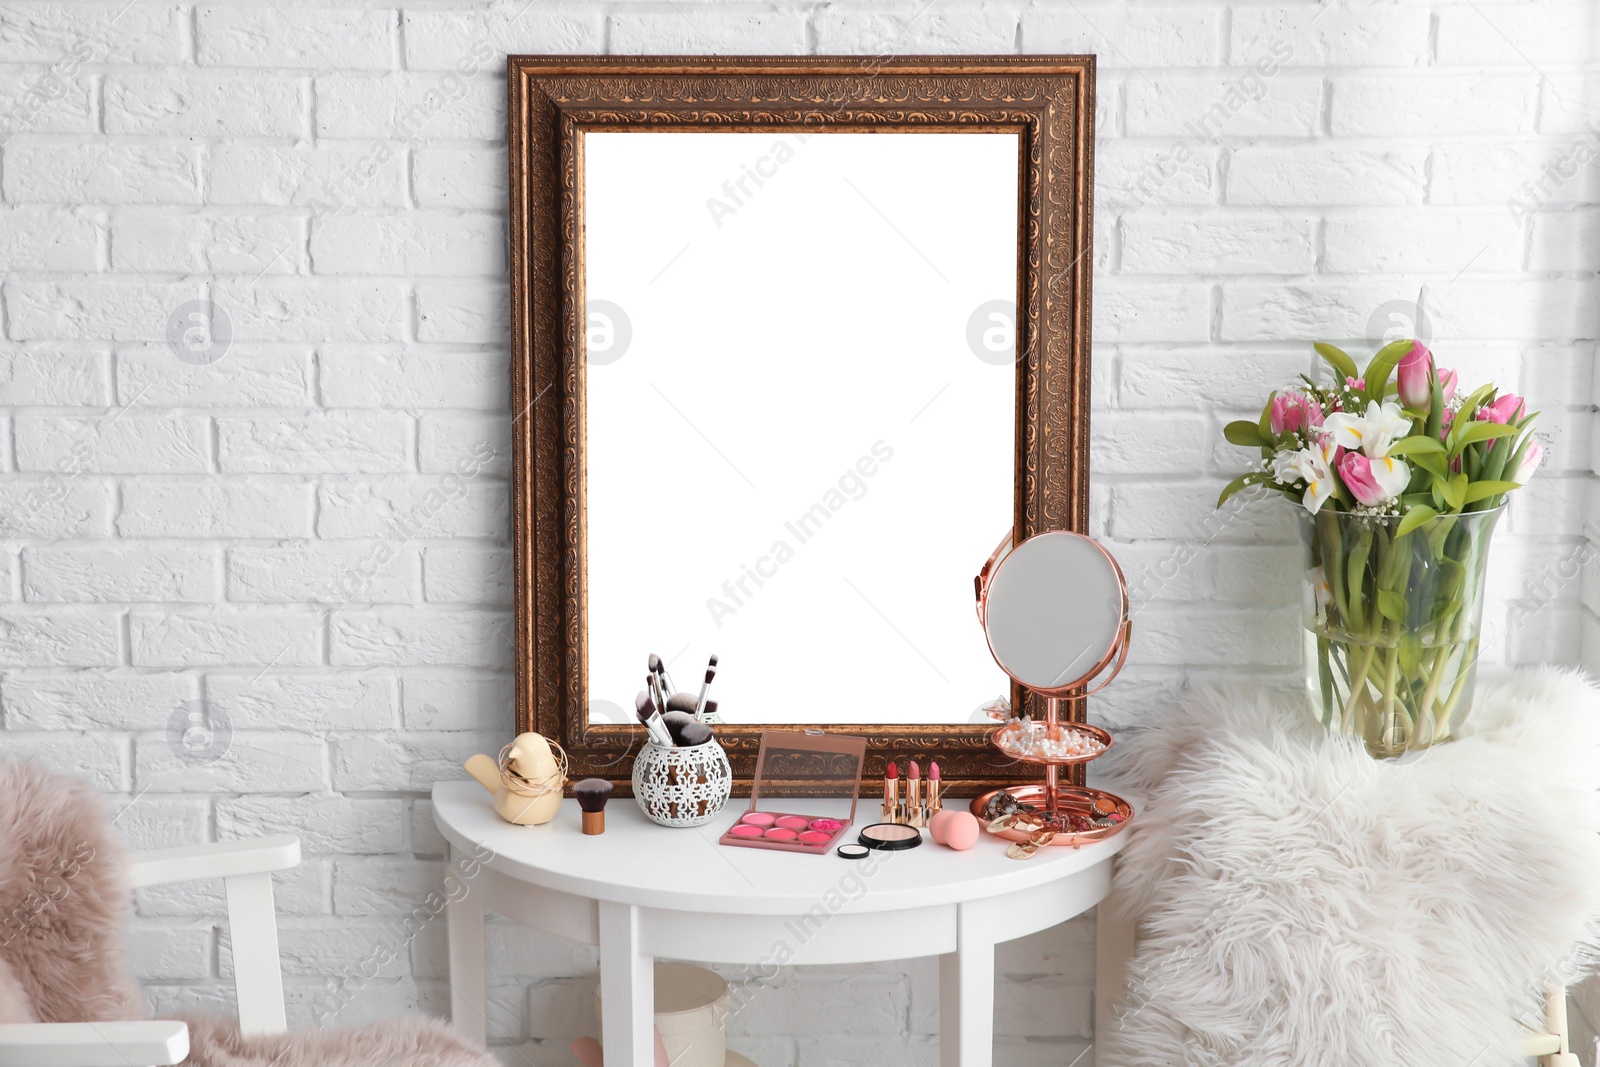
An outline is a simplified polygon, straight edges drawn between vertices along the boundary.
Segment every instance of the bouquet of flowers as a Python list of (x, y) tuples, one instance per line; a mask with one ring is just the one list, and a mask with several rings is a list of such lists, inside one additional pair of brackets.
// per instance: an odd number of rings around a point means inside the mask
[(1229, 483), (1217, 505), (1249, 486), (1262, 485), (1297, 501), (1307, 561), (1305, 609), (1308, 694), (1314, 711), (1327, 726), (1361, 737), (1374, 755), (1390, 756), (1449, 738), (1468, 708), (1475, 669), (1488, 543), (1507, 495), (1528, 481), (1544, 455), (1523, 398), (1486, 385), (1463, 396), (1454, 371), (1437, 368), (1427, 347), (1412, 339), (1385, 345), (1361, 371), (1349, 355), (1328, 343), (1314, 346), (1335, 371), (1337, 385), (1323, 387), (1304, 376), (1300, 386), (1271, 396), (1257, 421), (1234, 421), (1224, 428), (1228, 442), (1260, 450), (1260, 466)]

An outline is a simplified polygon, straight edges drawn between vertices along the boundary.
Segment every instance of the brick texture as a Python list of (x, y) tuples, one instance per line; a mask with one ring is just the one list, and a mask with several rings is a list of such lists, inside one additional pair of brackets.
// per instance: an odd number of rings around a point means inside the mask
[[(442, 919), (400, 942), (397, 923), (438, 884), (443, 847), (426, 798), (431, 783), (504, 742), (512, 726), (505, 53), (1098, 53), (1092, 526), (1121, 560), (1140, 601), (1131, 666), (1093, 712), (1116, 724), (1196, 683), (1248, 673), (1293, 690), (1297, 544), (1282, 511), (1214, 512), (1213, 500), (1246, 457), (1220, 440), (1220, 425), (1250, 399), (1312, 368), (1311, 338), (1370, 352), (1419, 299), (1438, 350), (1470, 380), (1494, 378), (1541, 408), (1550, 462), (1502, 526), (1484, 646), (1491, 661), (1600, 660), (1600, 532), (1591, 498), (1600, 463), (1594, 356), (1600, 321), (1600, 43), (1590, 2), (1099, 0), (644, 2), (639, 0), (209, 3), (16, 0), (0, 11), (0, 751), (86, 770), (136, 848), (290, 830), (304, 839), (306, 864), (277, 879), (291, 1026), (309, 1025), (333, 982), (379, 952), (393, 961), (336, 1003), (339, 1024), (448, 1005)], [(731, 1045), (765, 1064), (905, 1063), (937, 1060), (937, 968), (912, 962), (791, 972), (736, 1020)], [(594, 1028), (595, 952), (501, 922), (490, 940), (490, 1024), (506, 1062), (565, 1063), (567, 1041)], [(1092, 1037), (1092, 923), (1083, 919), (1003, 947), (997, 1063), (1076, 1063)], [(142, 890), (132, 945), (156, 1012), (230, 1005), (231, 958), (218, 885)]]

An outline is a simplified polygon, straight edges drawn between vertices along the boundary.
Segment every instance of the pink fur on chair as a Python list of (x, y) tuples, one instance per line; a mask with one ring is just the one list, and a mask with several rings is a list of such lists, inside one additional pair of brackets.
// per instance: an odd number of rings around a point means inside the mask
[(361, 1027), (342, 1030), (299, 1030), (283, 1036), (242, 1038), (233, 1019), (212, 1015), (185, 1015), (190, 1031), (191, 1051), (184, 1067), (499, 1067), (498, 1061), (436, 1020), (417, 1016), (401, 1017)]
[[(144, 996), (127, 969), (124, 934), (131, 909), (127, 854), (108, 818), (101, 798), (87, 784), (32, 763), (0, 763), (0, 1023), (117, 1021), (147, 1018)], [(187, 1017), (192, 1048), (185, 1067), (497, 1067), (499, 1062), (434, 1019), (406, 1017), (346, 1030), (304, 1030), (281, 1036), (241, 1037), (235, 1019), (198, 1014)]]
[(75, 1022), (141, 1019), (147, 1014), (143, 994), (128, 972), (123, 936), (131, 908), (127, 874), (128, 853), (108, 821), (102, 799), (89, 785), (73, 777), (54, 774), (33, 763), (0, 763), (0, 1022)]

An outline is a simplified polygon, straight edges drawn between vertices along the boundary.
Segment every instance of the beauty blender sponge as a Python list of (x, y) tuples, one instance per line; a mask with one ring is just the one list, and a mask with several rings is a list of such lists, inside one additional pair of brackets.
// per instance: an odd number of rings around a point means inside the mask
[(947, 809), (936, 814), (930, 824), (930, 832), (935, 842), (957, 850), (968, 850), (975, 844), (979, 836), (980, 826), (978, 820), (969, 812), (963, 810)]

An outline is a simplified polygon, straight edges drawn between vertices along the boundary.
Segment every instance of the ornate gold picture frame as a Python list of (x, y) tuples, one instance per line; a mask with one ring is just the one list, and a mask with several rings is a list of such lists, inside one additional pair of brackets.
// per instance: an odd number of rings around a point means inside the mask
[[(587, 716), (583, 419), (583, 132), (659, 129), (757, 131), (808, 129), (1016, 131), (1022, 153), (1018, 197), (1015, 529), (1019, 540), (1041, 530), (1087, 531), (1095, 63), (1093, 56), (694, 58), (510, 56), (508, 61), (513, 367), (514, 509), (517, 727), (553, 738), (567, 750), (572, 778), (607, 777), (626, 789), (631, 760), (645, 733), (637, 727), (591, 724)], [(959, 795), (1030, 779), (1027, 768), (1010, 763), (988, 744), (986, 725), (806, 727), (867, 735), (866, 780), (881, 780), (887, 758), (938, 760), (948, 790)], [(747, 793), (763, 726), (726, 725), (717, 729), (741, 790)], [(1082, 699), (1071, 701), (1069, 715), (1082, 719)], [(1026, 698), (1014, 687), (1013, 706)]]

